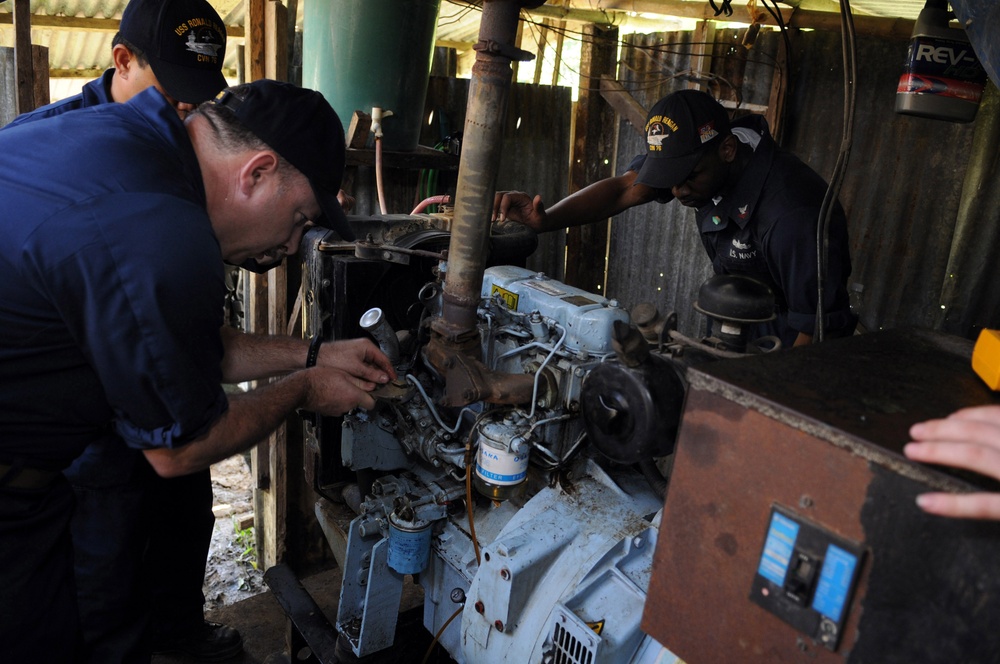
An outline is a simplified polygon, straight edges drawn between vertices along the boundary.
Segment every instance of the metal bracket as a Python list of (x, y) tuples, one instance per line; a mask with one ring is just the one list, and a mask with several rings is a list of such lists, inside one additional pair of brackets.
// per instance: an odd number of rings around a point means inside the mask
[[(285, 564), (280, 564), (271, 567), (264, 572), (264, 580), (287, 616), (290, 628), (286, 635), (286, 645), (295, 661), (317, 662), (321, 664), (334, 664), (341, 661), (335, 653), (338, 636), (337, 632), (326, 618), (318, 605), (301, 584), (290, 568)], [(295, 655), (306, 645), (311, 652), (312, 658), (308, 660), (301, 660)]]

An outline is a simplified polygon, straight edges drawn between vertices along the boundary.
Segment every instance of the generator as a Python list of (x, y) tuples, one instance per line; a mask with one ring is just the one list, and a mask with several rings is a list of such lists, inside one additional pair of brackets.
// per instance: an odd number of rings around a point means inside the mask
[[(991, 567), (1000, 549), (998, 524), (929, 517), (913, 501), (920, 491), (999, 487), (974, 474), (909, 462), (901, 452), (910, 424), (997, 399), (970, 368), (972, 342), (927, 330), (887, 330), (781, 352), (744, 338), (739, 321), (756, 321), (773, 304), (739, 280), (712, 278), (698, 295), (699, 309), (713, 315), (715, 333), (694, 340), (672, 329), (667, 316), (625, 310), (615, 300), (585, 292), (506, 261), (532, 248), (518, 233), (511, 242), (491, 234), (489, 254), (505, 264), (486, 263), (480, 291), (477, 358), (500, 379), (483, 384), (452, 365), (444, 372), (433, 363), (428, 322), (441, 311), (441, 281), (447, 273), (447, 215), (404, 215), (351, 220), (367, 239), (351, 245), (329, 242), (324, 231), (308, 234), (305, 279), (307, 329), (330, 338), (370, 335), (393, 361), (400, 379), (379, 390), (376, 408), (308, 424), (307, 445), (316, 451), (317, 516), (344, 573), (337, 615), (330, 625), (340, 654), (366, 661), (387, 661), (396, 641), (401, 597), (407, 584), (419, 584), (423, 597), (422, 626), (455, 662), (994, 662), (1000, 645), (990, 626), (1000, 611), (1000, 584)], [(515, 404), (492, 404), (495, 394), (522, 394)], [(466, 401), (455, 403), (446, 385), (457, 380)]]

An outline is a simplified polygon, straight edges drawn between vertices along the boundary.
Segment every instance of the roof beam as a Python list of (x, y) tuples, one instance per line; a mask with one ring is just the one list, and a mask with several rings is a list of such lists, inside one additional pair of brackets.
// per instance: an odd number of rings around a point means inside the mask
[[(115, 33), (119, 30), (120, 20), (116, 19), (58, 16), (35, 14), (30, 17), (32, 30), (47, 29)], [(227, 38), (244, 38), (244, 28), (240, 26), (232, 26), (226, 25)], [(0, 12), (0, 25), (13, 25), (13, 14)]]

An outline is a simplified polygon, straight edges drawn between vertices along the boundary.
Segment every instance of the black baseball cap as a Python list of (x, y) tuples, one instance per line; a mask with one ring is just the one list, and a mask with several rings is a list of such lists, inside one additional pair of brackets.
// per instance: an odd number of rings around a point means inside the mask
[(206, 0), (130, 0), (124, 10), (119, 29), (119, 36), (142, 51), (164, 91), (173, 98), (184, 103), (197, 104), (212, 98), (228, 85), (221, 71), (226, 51), (226, 29), (220, 16)]
[(648, 153), (635, 182), (659, 189), (669, 189), (683, 182), (693, 170), (708, 145), (731, 133), (727, 110), (712, 97), (703, 91), (689, 89), (671, 93), (657, 102), (650, 111), (645, 128), (647, 137)]
[(232, 111), (242, 124), (308, 178), (323, 214), (319, 219), (310, 220), (316, 224), (335, 231), (345, 240), (354, 242), (355, 236), (337, 199), (341, 185), (346, 162), (345, 134), (339, 117), (320, 92), (264, 78), (253, 82), (225, 90), (215, 99), (215, 103)]

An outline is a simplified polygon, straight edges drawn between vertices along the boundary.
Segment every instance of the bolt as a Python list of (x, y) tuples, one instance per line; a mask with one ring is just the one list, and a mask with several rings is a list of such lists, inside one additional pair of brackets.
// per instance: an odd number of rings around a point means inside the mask
[(801, 495), (799, 503), (800, 507), (805, 508), (809, 508), (813, 506), (814, 502), (812, 498), (807, 495)]
[(462, 396), (466, 401), (471, 401), (475, 400), (475, 393), (472, 389), (468, 389), (463, 391)]
[(644, 543), (643, 539), (638, 536), (633, 538), (632, 543), (633, 547), (637, 549), (642, 548), (642, 547)]
[(484, 605), (482, 601), (477, 601), (474, 606), (475, 610), (479, 613), (482, 614), (484, 613), (485, 609)]
[(502, 633), (504, 630), (504, 625), (502, 621), (500, 620), (496, 620), (494, 624), (494, 625), (497, 630), (498, 631)]
[(459, 604), (464, 604), (466, 597), (465, 591), (459, 587), (453, 589), (450, 594), (450, 597), (453, 602)]
[(502, 568), (500, 571), (500, 575), (502, 579), (506, 581), (510, 580), (511, 576), (511, 575), (510, 571), (506, 568)]

